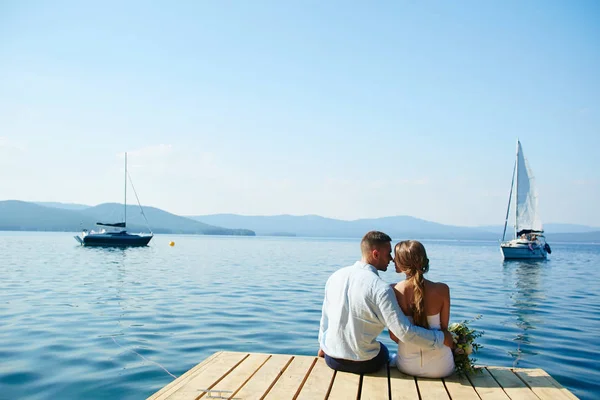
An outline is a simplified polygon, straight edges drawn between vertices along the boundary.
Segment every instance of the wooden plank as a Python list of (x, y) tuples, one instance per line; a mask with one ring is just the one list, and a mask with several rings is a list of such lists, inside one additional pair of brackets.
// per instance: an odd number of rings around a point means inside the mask
[[(211, 390), (213, 396), (241, 399), (325, 399), (329, 390), (329, 399), (388, 399), (388, 370), (382, 369), (379, 373), (363, 375), (335, 372), (328, 368), (322, 358), (287, 355), (274, 355), (255, 353), (217, 352), (149, 397), (148, 400), (206, 399), (210, 397), (203, 389)], [(482, 373), (470, 375), (465, 378), (454, 375), (442, 380), (418, 379), (405, 375), (393, 367), (389, 372), (391, 399), (399, 400), (441, 398), (476, 400), (480, 398), (484, 400), (536, 400), (540, 399), (577, 400), (575, 396), (542, 369), (531, 369), (488, 367), (482, 369)]]
[(496, 381), (485, 368), (481, 368), (480, 373), (472, 374), (468, 376), (469, 381), (470, 380), (478, 394), (482, 400), (506, 400), (510, 398), (507, 395), (499, 385)]
[(189, 382), (189, 380), (199, 373), (204, 369), (217, 357), (223, 352), (221, 351), (214, 353), (206, 359), (192, 368), (182, 375), (146, 399), (149, 400), (160, 400), (168, 398), (168, 396)]
[(500, 385), (511, 400), (540, 400), (519, 377), (508, 368), (492, 367), (487, 367), (489, 372)]
[(288, 367), (277, 381), (271, 390), (267, 394), (266, 399), (293, 399), (295, 397), (307, 378), (309, 372), (316, 360), (316, 357), (300, 356), (294, 356), (294, 358)]
[(542, 376), (546, 377), (546, 379), (550, 381), (553, 385), (562, 390), (560, 392), (566, 395), (570, 398), (574, 400), (578, 400), (580, 399), (576, 396), (574, 394), (564, 387), (550, 375), (545, 371), (542, 369), (529, 369), (533, 375), (534, 374), (539, 374)]
[(391, 396), (392, 400), (412, 400), (419, 399), (416, 382), (414, 377), (405, 374), (399, 371), (399, 370), (392, 366), (390, 369), (390, 376)]
[(540, 399), (573, 400), (578, 398), (566, 389), (550, 376), (543, 369), (512, 369), (531, 389)]
[(359, 393), (360, 375), (344, 372), (337, 371), (335, 374), (334, 379), (328, 399), (329, 400), (341, 400), (358, 399)]
[(267, 360), (270, 356), (267, 354), (261, 354), (251, 353), (248, 357), (243, 360), (238, 366), (212, 388), (213, 396), (230, 397), (234, 396), (239, 390), (256, 372)]
[(456, 373), (452, 375), (443, 379), (444, 383), (446, 387), (447, 391), (452, 399), (479, 400), (480, 398), (475, 389), (467, 377), (460, 376)]
[(248, 356), (248, 353), (226, 352), (222, 352), (200, 373), (195, 374), (186, 384), (168, 396), (168, 400), (174, 400), (195, 398), (199, 398), (205, 395), (204, 389), (210, 389), (215, 385), (229, 373)]
[(325, 399), (331, 385), (334, 374), (334, 371), (326, 365), (324, 358), (319, 357), (312, 369), (308, 378), (302, 388), (297, 398), (298, 400)]
[(417, 378), (416, 381), (420, 396), (421, 400), (438, 399), (450, 399), (443, 382), (441, 379)]
[(369, 374), (364, 374), (362, 380), (362, 386), (360, 396), (360, 400), (376, 400), (387, 399), (389, 398), (388, 389), (388, 375), (387, 368), (383, 367), (378, 372)]
[(266, 392), (273, 386), (276, 381), (283, 373), (291, 361), (293, 356), (289, 355), (272, 355), (267, 361), (245, 385), (241, 389), (234, 397), (237, 398), (247, 400), (256, 400), (261, 399)]

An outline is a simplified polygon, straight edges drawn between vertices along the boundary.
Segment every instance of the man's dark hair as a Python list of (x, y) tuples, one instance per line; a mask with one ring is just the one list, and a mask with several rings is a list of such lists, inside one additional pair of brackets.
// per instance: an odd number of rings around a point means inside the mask
[(386, 234), (382, 232), (378, 231), (370, 231), (362, 238), (361, 243), (361, 250), (362, 254), (367, 254), (375, 249), (380, 249), (384, 245), (391, 242), (392, 239)]

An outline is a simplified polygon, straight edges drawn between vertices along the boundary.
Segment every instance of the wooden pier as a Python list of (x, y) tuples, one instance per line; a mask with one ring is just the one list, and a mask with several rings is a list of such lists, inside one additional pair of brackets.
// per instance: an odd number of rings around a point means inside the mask
[(150, 400), (211, 399), (373, 399), (400, 399), (404, 400), (433, 399), (513, 400), (520, 399), (543, 400), (557, 400), (578, 399), (542, 369), (530, 369), (491, 367), (482, 368), (482, 373), (461, 378), (456, 376), (442, 379), (432, 379), (416, 378), (402, 374), (395, 368), (385, 369), (373, 374), (358, 375), (333, 371), (318, 357), (272, 354), (229, 352), (222, 351), (214, 354), (151, 396)]

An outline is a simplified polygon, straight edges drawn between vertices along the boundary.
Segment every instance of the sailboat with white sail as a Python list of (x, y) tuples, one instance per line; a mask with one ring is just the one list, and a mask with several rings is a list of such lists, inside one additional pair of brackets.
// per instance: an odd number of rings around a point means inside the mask
[[(551, 252), (550, 246), (546, 243), (542, 224), (538, 212), (538, 197), (533, 175), (523, 151), (520, 141), (517, 139), (517, 151), (507, 209), (502, 240), (500, 246), (504, 259), (546, 259)], [(515, 220), (514, 229), (514, 239), (505, 242), (507, 225), (511, 206), (513, 202), (513, 191), (514, 193)]]
[[(126, 232), (127, 210), (127, 182), (128, 178), (127, 165), (127, 153), (125, 153), (125, 179), (124, 218), (123, 222), (109, 223), (101, 222), (97, 222), (96, 225), (101, 226), (101, 230), (97, 232), (84, 230), (81, 234), (73, 237), (83, 246), (117, 246), (121, 247), (140, 246), (147, 246), (153, 236), (152, 231), (148, 234), (134, 234)], [(148, 225), (148, 223), (138, 198), (138, 204), (142, 214)], [(137, 194), (133, 189), (137, 200)]]

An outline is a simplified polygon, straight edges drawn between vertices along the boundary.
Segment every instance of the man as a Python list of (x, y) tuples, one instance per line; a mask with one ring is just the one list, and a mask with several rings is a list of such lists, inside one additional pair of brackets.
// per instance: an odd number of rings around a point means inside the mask
[(449, 332), (429, 330), (413, 325), (401, 311), (391, 286), (378, 276), (378, 271), (386, 271), (389, 263), (393, 258), (391, 252), (391, 238), (383, 232), (371, 231), (364, 236), (361, 242), (362, 259), (351, 266), (341, 269), (332, 274), (326, 283), (319, 334), (319, 356), (323, 356), (328, 366), (336, 370), (357, 373), (370, 373), (376, 371), (388, 363), (389, 352), (386, 346), (376, 340), (386, 326), (401, 341), (414, 344), (424, 348), (435, 349), (445, 345), (452, 346), (453, 342)]

